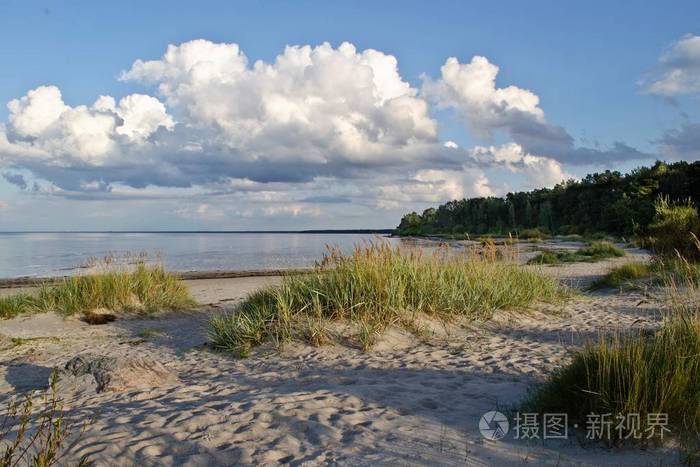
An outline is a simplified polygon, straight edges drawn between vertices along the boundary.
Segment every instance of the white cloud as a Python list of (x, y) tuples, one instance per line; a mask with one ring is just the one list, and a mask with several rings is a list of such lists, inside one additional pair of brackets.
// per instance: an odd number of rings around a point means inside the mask
[[(135, 94), (124, 97), (116, 107), (113, 98), (101, 95), (92, 107), (81, 105), (72, 108), (63, 102), (60, 90), (54, 86), (42, 86), (28, 92), (26, 96), (13, 100), (8, 104), (9, 116), (5, 132), (0, 127), (0, 150), (9, 157), (14, 156), (20, 164), (21, 158), (30, 153), (36, 158), (65, 167), (86, 164), (102, 165), (107, 159), (118, 157), (123, 153), (124, 145), (145, 139), (160, 127), (172, 129), (173, 121), (167, 114), (162, 103), (150, 96)], [(120, 141), (120, 135), (127, 136), (125, 141)]]
[(160, 127), (170, 130), (174, 127), (173, 119), (168, 115), (165, 107), (158, 99), (142, 94), (132, 94), (121, 99), (116, 110), (117, 115), (123, 120), (123, 124), (116, 129), (116, 132), (126, 136), (133, 140), (146, 139)]
[(455, 108), (459, 110), (472, 129), (481, 134), (490, 135), (491, 130), (497, 128), (507, 128), (512, 125), (514, 119), (529, 118), (540, 122), (544, 122), (544, 112), (539, 106), (539, 97), (531, 91), (513, 86), (502, 88), (496, 87), (496, 80), (499, 70), (498, 66), (491, 63), (483, 56), (474, 56), (470, 63), (461, 64), (456, 57), (449, 57), (441, 68), (441, 78), (437, 81), (424, 76), (423, 93), (443, 108)]
[(9, 123), (12, 129), (21, 137), (37, 137), (40, 135), (59, 119), (62, 113), (69, 109), (63, 102), (59, 89), (53, 86), (41, 86), (28, 92), (26, 96), (10, 101), (7, 106), (10, 113), (9, 119)]
[[(556, 160), (604, 157), (593, 149), (581, 154), (563, 128), (546, 123), (537, 94), (515, 86), (496, 87), (498, 68), (482, 56), (463, 64), (453, 57), (445, 62), (439, 80), (424, 79), (421, 93), (400, 75), (396, 57), (373, 49), (359, 51), (351, 44), (286, 47), (274, 60), (250, 62), (238, 45), (197, 40), (169, 46), (162, 58), (136, 61), (119, 79), (141, 82), (155, 95), (98, 96), (93, 104), (70, 106), (64, 103), (59, 88), (44, 85), (9, 103), (9, 120), (0, 126), (0, 167), (22, 186), (12, 173), (27, 174), (26, 193), (75, 199), (173, 200), (165, 211), (185, 219), (224, 222), (231, 216), (286, 216), (297, 220), (348, 211), (374, 210), (378, 206), (403, 212), (417, 204), (435, 204), (458, 198), (495, 194), (484, 170), (495, 167), (520, 173), (534, 186), (554, 184), (567, 175)], [(437, 122), (430, 116), (428, 101), (457, 110), (476, 132), (489, 136), (498, 129), (508, 132), (515, 144), (469, 150), (452, 141), (439, 141)], [(223, 198), (237, 207), (211, 202)], [(327, 209), (342, 204), (344, 209)]]
[(370, 177), (372, 171), (400, 167), (410, 170), (426, 166), (458, 165), (459, 154), (448, 154), (437, 139), (437, 123), (429, 116), (428, 105), (399, 73), (396, 57), (371, 49), (358, 52), (352, 44), (287, 47), (272, 63), (258, 61), (251, 65), (237, 44), (216, 44), (203, 39), (170, 46), (161, 59), (148, 61), (138, 60), (120, 78), (156, 85), (162, 102), (157, 97), (134, 93), (118, 101), (110, 96), (99, 96), (92, 105), (67, 106), (56, 86), (43, 86), (10, 103), (8, 124), (0, 128), (0, 163), (26, 169), (69, 193), (99, 185), (106, 190), (114, 184), (143, 188), (150, 186), (192, 187), (223, 184), (229, 179), (246, 179), (256, 182), (307, 182), (317, 177)]
[(640, 82), (645, 92), (658, 95), (673, 96), (696, 93), (700, 92), (700, 36), (687, 34), (669, 46), (660, 56), (656, 67), (647, 77)]
[(478, 159), (489, 163), (492, 161), (503, 164), (506, 168), (513, 172), (522, 173), (527, 179), (528, 188), (552, 187), (563, 181), (574, 177), (563, 170), (561, 166), (556, 160), (549, 158), (530, 154), (525, 151), (522, 146), (514, 143), (508, 143), (503, 145), (486, 147), (478, 146), (473, 149), (473, 155)]
[(161, 59), (152, 61), (136, 61), (130, 69), (121, 75), (122, 80), (135, 80), (158, 85), (158, 91), (185, 122), (198, 127), (206, 126), (217, 141), (232, 148), (243, 149), (238, 156), (250, 159), (261, 157), (304, 159), (325, 164), (330, 158), (356, 160), (381, 157), (387, 150), (419, 142), (433, 142), (436, 138), (436, 122), (429, 117), (427, 105), (399, 74), (395, 57), (370, 49), (358, 52), (352, 44), (343, 43), (336, 49), (327, 43), (317, 46), (289, 46), (272, 64), (259, 61), (250, 66), (246, 57), (236, 44), (214, 44), (202, 39), (171, 47)]
[(515, 86), (497, 87), (496, 81), (500, 68), (490, 62), (486, 57), (474, 56), (469, 63), (460, 63), (456, 57), (449, 57), (441, 68), (441, 76), (436, 79), (423, 75), (422, 94), (440, 108), (451, 108), (457, 112), (477, 138), (492, 141), (496, 131), (506, 132), (511, 139), (531, 153), (541, 154), (559, 161), (582, 165), (597, 163), (609, 164), (622, 160), (650, 158), (649, 154), (644, 154), (620, 142), (614, 142), (611, 148), (595, 149), (576, 146), (574, 138), (561, 126), (547, 122), (538, 96), (532, 91)]
[(419, 170), (412, 178), (379, 186), (377, 197), (377, 207), (384, 209), (396, 209), (411, 203), (436, 204), (467, 197), (475, 197), (494, 196), (494, 190), (490, 187), (488, 178), (481, 170), (465, 168), (461, 170), (447, 170), (427, 169)]

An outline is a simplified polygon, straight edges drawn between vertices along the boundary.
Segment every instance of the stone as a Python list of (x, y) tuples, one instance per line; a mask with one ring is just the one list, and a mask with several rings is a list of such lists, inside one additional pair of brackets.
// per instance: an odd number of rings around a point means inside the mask
[(143, 388), (152, 388), (177, 383), (178, 379), (175, 374), (160, 363), (148, 357), (129, 357), (121, 358), (87, 353), (76, 356), (66, 363), (63, 369), (57, 369), (57, 383), (62, 390), (71, 389), (85, 389), (86, 385), (93, 386), (96, 392), (115, 391)]

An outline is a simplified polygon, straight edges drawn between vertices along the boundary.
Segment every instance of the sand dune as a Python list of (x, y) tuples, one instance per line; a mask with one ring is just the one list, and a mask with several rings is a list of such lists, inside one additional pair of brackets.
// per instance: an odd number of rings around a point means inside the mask
[[(485, 441), (476, 426), (483, 412), (511, 406), (521, 401), (530, 385), (539, 381), (568, 359), (571, 349), (604, 331), (658, 326), (663, 297), (632, 292), (613, 292), (576, 296), (565, 304), (532, 310), (529, 314), (501, 313), (492, 322), (442, 328), (427, 345), (395, 329), (370, 354), (338, 345), (318, 348), (292, 344), (279, 353), (271, 347), (258, 348), (249, 359), (240, 360), (209, 351), (205, 346), (207, 316), (218, 309), (233, 307), (247, 292), (279, 278), (239, 278), (193, 281), (189, 284), (200, 302), (211, 305), (189, 313), (166, 314), (153, 319), (128, 319), (94, 327), (73, 319), (65, 320), (49, 313), (0, 322), (1, 334), (34, 339), (0, 353), (0, 402), (28, 389), (45, 387), (50, 369), (83, 352), (154, 358), (178, 375), (179, 384), (115, 393), (77, 392), (67, 402), (72, 417), (98, 416), (72, 455), (74, 459), (86, 454), (100, 465), (213, 465), (217, 464), (372, 465), (670, 465), (680, 459), (670, 448), (644, 451), (631, 449), (610, 451), (598, 446), (582, 447), (576, 440), (530, 444), (515, 440)], [(586, 282), (617, 263), (640, 257), (638, 252), (627, 258), (592, 264), (575, 264), (543, 270), (570, 281)]]

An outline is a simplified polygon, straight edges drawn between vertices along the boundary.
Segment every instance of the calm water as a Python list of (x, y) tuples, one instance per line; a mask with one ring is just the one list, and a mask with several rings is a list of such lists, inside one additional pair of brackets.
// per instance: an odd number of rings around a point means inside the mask
[[(151, 258), (160, 255), (168, 269), (179, 271), (236, 270), (297, 268), (310, 266), (324, 254), (326, 245), (332, 245), (347, 251), (357, 244), (378, 237), (370, 234), (313, 234), (291, 233), (0, 233), (0, 278), (64, 275), (74, 272), (91, 258), (111, 255), (122, 256), (146, 251)], [(389, 242), (395, 243), (401, 240), (385, 238)]]

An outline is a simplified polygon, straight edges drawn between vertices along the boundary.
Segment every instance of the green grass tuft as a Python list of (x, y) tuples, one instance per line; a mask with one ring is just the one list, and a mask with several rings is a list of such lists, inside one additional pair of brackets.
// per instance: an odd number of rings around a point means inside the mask
[(68, 277), (54, 285), (44, 284), (36, 295), (20, 294), (0, 298), (0, 317), (9, 318), (22, 313), (53, 311), (63, 315), (71, 315), (84, 313), (100, 308), (116, 311), (137, 311), (149, 313), (161, 310), (175, 310), (184, 309), (196, 305), (187, 288), (177, 275), (166, 271), (161, 265), (149, 266), (142, 263), (129, 270), (122, 269)]
[(624, 250), (607, 241), (594, 241), (587, 246), (579, 249), (574, 252), (568, 251), (561, 251), (557, 252), (549, 251), (542, 251), (536, 256), (530, 259), (527, 264), (550, 264), (554, 265), (563, 263), (586, 262), (595, 262), (610, 258), (626, 256)]
[(563, 296), (564, 292), (555, 280), (536, 271), (526, 270), (511, 262), (493, 260), (490, 255), (438, 254), (425, 256), (417, 252), (393, 248), (385, 244), (370, 244), (346, 256), (333, 249), (312, 274), (285, 277), (281, 285), (267, 288), (253, 293), (233, 312), (218, 315), (210, 320), (210, 337), (215, 347), (244, 356), (254, 347), (268, 341), (279, 343), (292, 339), (301, 339), (316, 345), (326, 342), (333, 336), (328, 329), (334, 323), (343, 322), (355, 329), (354, 340), (364, 349), (368, 349), (387, 326), (398, 325), (410, 329), (418, 313), (446, 320), (461, 317), (473, 319), (489, 319), (495, 310), (527, 306), (536, 301), (553, 301)]
[[(672, 434), (691, 445), (700, 442), (700, 309), (697, 283), (690, 275), (679, 285), (677, 271), (666, 273), (662, 271), (664, 281), (672, 293), (672, 310), (659, 330), (600, 337), (597, 343), (591, 343), (575, 355), (572, 362), (559, 370), (544, 384), (535, 388), (526, 402), (524, 410), (542, 413), (567, 413), (570, 425), (586, 426), (587, 414), (611, 414), (614, 421), (617, 415), (640, 414), (641, 431), (647, 430), (647, 414), (667, 413)], [(628, 432), (611, 430), (611, 443), (623, 443)], [(623, 276), (644, 272), (644, 268), (632, 267)]]
[(524, 240), (544, 240), (549, 238), (549, 234), (539, 228), (532, 228), (526, 229), (521, 230), (518, 234), (518, 238)]
[(592, 283), (590, 289), (597, 289), (611, 287), (619, 287), (628, 284), (632, 285), (636, 280), (649, 278), (648, 285), (662, 285), (670, 282), (688, 284), (692, 287), (696, 287), (700, 282), (700, 264), (689, 262), (682, 258), (668, 258), (657, 256), (650, 263), (632, 262), (613, 268), (602, 278)]
[(611, 242), (602, 240), (604, 241), (597, 241), (591, 242), (589, 246), (580, 249), (576, 252), (578, 255), (587, 256), (598, 259), (602, 259), (625, 256), (624, 250), (616, 246)]
[(0, 318), (5, 319), (11, 318), (23, 313), (33, 311), (35, 306), (35, 300), (31, 295), (23, 293), (16, 294), (0, 297)]
[(653, 269), (649, 264), (640, 262), (632, 262), (614, 268), (607, 273), (604, 277), (593, 282), (590, 287), (592, 289), (611, 288), (620, 287), (625, 284), (635, 280), (651, 277)]
[(613, 421), (616, 415), (640, 414), (643, 430), (649, 413), (667, 413), (677, 436), (680, 430), (687, 431), (700, 435), (700, 322), (695, 318), (684, 317), (675, 320), (652, 335), (641, 334), (603, 338), (596, 344), (590, 345), (576, 355), (571, 363), (556, 373), (548, 382), (533, 393), (527, 408), (540, 413), (567, 413), (569, 422), (581, 426), (586, 426), (586, 415), (590, 413), (600, 414), (611, 413)]
[(563, 253), (559, 252), (542, 251), (537, 255), (529, 260), (526, 264), (549, 264), (553, 265), (562, 263), (560, 257)]

